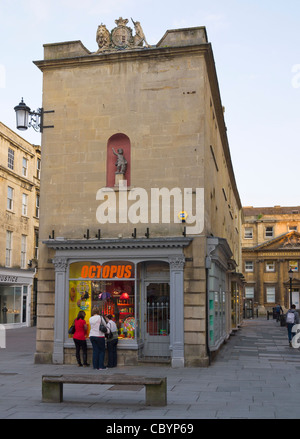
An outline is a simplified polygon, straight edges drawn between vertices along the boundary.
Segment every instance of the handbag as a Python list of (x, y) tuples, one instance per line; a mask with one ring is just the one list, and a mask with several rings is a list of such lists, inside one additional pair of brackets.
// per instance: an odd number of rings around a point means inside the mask
[(113, 333), (111, 332), (107, 333), (106, 332), (105, 337), (109, 340), (113, 338)]
[(68, 334), (73, 335), (75, 332), (75, 319), (72, 325), (71, 325), (68, 331)]
[(102, 323), (102, 316), (101, 318), (99, 327), (99, 331), (105, 334), (108, 332), (106, 325)]

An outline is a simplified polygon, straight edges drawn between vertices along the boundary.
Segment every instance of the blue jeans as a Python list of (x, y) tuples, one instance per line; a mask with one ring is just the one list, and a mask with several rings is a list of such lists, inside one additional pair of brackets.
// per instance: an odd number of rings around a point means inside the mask
[(105, 337), (99, 337), (91, 336), (90, 339), (93, 349), (93, 368), (96, 369), (101, 369), (105, 368), (104, 364), (105, 348)]
[(107, 343), (108, 359), (108, 367), (116, 367), (117, 365), (117, 347), (118, 339), (114, 339), (110, 341), (108, 339)]
[(296, 323), (287, 323), (288, 336), (289, 342), (291, 342), (293, 337), (295, 335), (294, 331), (292, 334), (292, 329), (295, 324)]

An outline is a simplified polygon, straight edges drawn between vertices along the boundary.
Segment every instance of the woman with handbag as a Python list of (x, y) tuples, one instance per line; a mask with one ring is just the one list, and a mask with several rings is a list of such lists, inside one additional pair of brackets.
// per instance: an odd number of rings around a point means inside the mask
[(103, 325), (102, 329), (105, 331), (106, 327), (106, 324), (100, 312), (98, 307), (93, 307), (91, 314), (91, 318), (89, 319), (90, 327), (90, 332), (89, 336), (93, 349), (93, 368), (99, 370), (106, 370), (106, 367), (104, 366), (105, 348), (105, 333), (100, 330), (100, 325)]
[[(76, 352), (76, 357), (78, 366), (81, 367), (83, 366), (86, 367), (90, 365), (87, 362), (87, 345), (86, 341), (87, 325), (85, 319), (85, 312), (80, 310), (77, 316), (77, 317), (74, 321), (74, 325), (75, 331), (73, 335), (73, 339), (75, 344)], [(83, 356), (83, 365), (81, 362), (80, 351), (82, 348)]]
[(106, 315), (105, 319), (107, 323), (107, 326), (109, 330), (107, 337), (107, 343), (108, 359), (108, 363), (107, 367), (112, 368), (117, 366), (117, 352), (118, 334), (118, 330), (116, 324), (112, 319), (112, 315)]

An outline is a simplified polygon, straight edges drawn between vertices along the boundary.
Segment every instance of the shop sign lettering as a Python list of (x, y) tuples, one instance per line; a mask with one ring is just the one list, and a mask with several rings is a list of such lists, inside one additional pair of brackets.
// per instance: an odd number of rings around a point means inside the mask
[(17, 283), (18, 281), (18, 276), (4, 275), (0, 275), (0, 282), (6, 282)]
[(89, 265), (84, 265), (81, 270), (81, 277), (84, 278), (116, 278), (114, 277), (121, 278), (132, 278), (132, 265), (109, 265), (103, 266), (99, 265), (95, 265), (87, 266)]

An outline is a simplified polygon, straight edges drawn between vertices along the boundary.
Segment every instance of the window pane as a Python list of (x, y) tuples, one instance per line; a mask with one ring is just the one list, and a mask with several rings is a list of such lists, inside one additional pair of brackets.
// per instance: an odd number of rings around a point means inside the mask
[(268, 287), (266, 288), (267, 298), (267, 303), (275, 303), (275, 287)]

